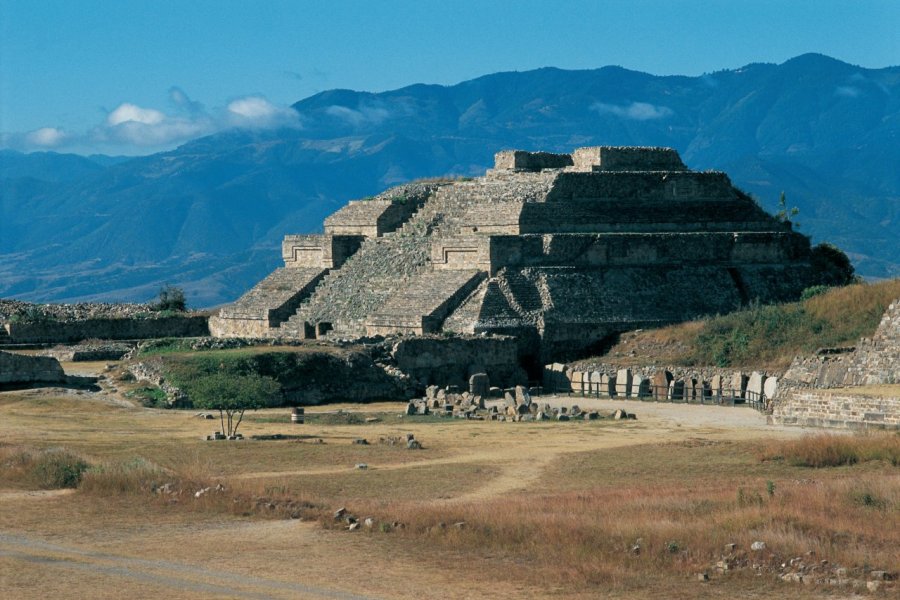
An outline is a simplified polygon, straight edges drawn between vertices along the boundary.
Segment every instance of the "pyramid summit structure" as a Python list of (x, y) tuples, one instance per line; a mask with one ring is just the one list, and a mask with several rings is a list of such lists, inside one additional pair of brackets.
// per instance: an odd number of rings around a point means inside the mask
[(722, 173), (689, 171), (674, 149), (641, 147), (588, 147), (566, 154), (506, 150), (495, 155), (495, 167), (479, 178), (404, 184), (372, 198), (354, 201), (324, 220), (324, 235), (286, 235), (282, 247), (284, 265), (210, 320), (212, 334), (223, 337), (352, 338), (381, 335), (450, 332), (462, 334), (497, 333), (518, 336), (535, 361), (545, 361), (589, 347), (618, 332), (728, 312), (755, 299), (764, 303), (796, 299), (806, 287), (819, 283), (808, 238), (791, 230), (791, 225), (766, 213)]

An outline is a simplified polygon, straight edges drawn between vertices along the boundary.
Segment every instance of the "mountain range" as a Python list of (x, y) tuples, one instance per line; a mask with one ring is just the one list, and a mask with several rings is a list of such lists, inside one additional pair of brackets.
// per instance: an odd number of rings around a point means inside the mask
[(389, 186), (422, 177), (482, 174), (500, 149), (563, 151), (590, 145), (646, 145), (674, 147), (692, 170), (721, 169), (770, 212), (776, 210), (781, 191), (799, 211), (800, 232), (841, 247), (852, 259), (859, 274), (871, 278), (900, 277), (900, 66), (869, 70), (814, 53), (779, 64), (754, 64), (695, 77), (652, 75), (612, 66), (578, 72), (553, 68), (493, 74), (450, 86), (418, 84), (381, 94), (331, 89), (295, 103), (300, 126), (265, 130), (233, 129), (186, 143), (174, 150), (136, 158), (0, 151), (0, 296), (39, 301), (114, 300), (146, 301), (166, 282), (183, 287), (192, 307), (210, 306), (234, 300), (279, 263), (281, 236), (320, 230), (323, 218), (351, 199), (374, 195)]

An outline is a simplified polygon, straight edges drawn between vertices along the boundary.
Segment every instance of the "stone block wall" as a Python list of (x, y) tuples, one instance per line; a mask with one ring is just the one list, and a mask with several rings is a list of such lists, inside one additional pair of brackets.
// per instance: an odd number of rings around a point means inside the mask
[(63, 383), (67, 382), (67, 377), (57, 359), (50, 357), (21, 355), (8, 352), (0, 351), (0, 388), (37, 383)]
[(527, 382), (527, 376), (519, 365), (518, 358), (519, 347), (516, 338), (506, 336), (437, 338), (438, 337), (406, 337), (395, 344), (391, 352), (397, 368), (421, 384), (458, 385), (463, 390), (472, 374), (487, 373), (492, 385), (507, 387)]
[(687, 170), (676, 151), (670, 148), (652, 147), (583, 147), (575, 150), (572, 155), (573, 165), (572, 170), (585, 172), (608, 171), (678, 171)]
[(888, 396), (884, 397), (854, 394), (852, 388), (840, 391), (796, 390), (786, 394), (775, 403), (771, 420), (773, 424), (860, 429), (872, 428), (883, 429), (900, 429), (900, 395)]
[(353, 201), (324, 220), (326, 234), (349, 236), (377, 237), (396, 230), (410, 218), (441, 184), (429, 183), (427, 184), (409, 184), (395, 187), (372, 199)]

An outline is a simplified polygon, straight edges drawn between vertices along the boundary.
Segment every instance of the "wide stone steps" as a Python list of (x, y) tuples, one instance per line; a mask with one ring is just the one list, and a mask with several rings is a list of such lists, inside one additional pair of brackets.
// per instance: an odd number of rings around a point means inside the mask
[(286, 325), (291, 330), (301, 330), (305, 323), (331, 323), (334, 333), (365, 335), (365, 318), (376, 309), (401, 285), (425, 264), (430, 251), (429, 238), (406, 235), (394, 235), (365, 241), (357, 252), (345, 262), (342, 268), (330, 273), (307, 301), (302, 304)]
[(224, 307), (219, 314), (224, 318), (233, 318), (270, 319), (272, 327), (287, 319), (294, 311), (303, 299), (311, 293), (312, 289), (325, 273), (327, 269), (317, 268), (289, 268), (281, 267), (274, 271), (231, 305)]
[(417, 333), (427, 333), (437, 331), (444, 320), (478, 285), (487, 275), (482, 271), (473, 269), (456, 271), (425, 271), (419, 274), (391, 296), (367, 321), (368, 330), (382, 334), (397, 331), (412, 330)]
[[(380, 237), (366, 239), (357, 252), (338, 269), (328, 273), (309, 297), (300, 304), (295, 313), (281, 326), (285, 335), (302, 335), (309, 325), (328, 323), (331, 328), (330, 336), (355, 337), (366, 335), (366, 325), (377, 313), (379, 322), (385, 323), (388, 316), (398, 322), (402, 319), (412, 322), (421, 322), (423, 318), (440, 321), (473, 290), (465, 287), (471, 282), (481, 280), (476, 271), (444, 271), (423, 277), (422, 270), (427, 268), (432, 244), (435, 240), (458, 235), (460, 226), (471, 207), (487, 203), (514, 200), (523, 192), (522, 184), (511, 185), (507, 182), (477, 181), (437, 187), (428, 199), (399, 228)], [(548, 178), (542, 177), (527, 185), (527, 193), (532, 195), (547, 185)], [(453, 306), (441, 315), (441, 310), (450, 299)], [(464, 288), (466, 293), (458, 298), (454, 295)], [(407, 292), (411, 294), (408, 300), (402, 299)], [(393, 302), (392, 307), (385, 306), (389, 299)], [(402, 302), (409, 302), (409, 307), (403, 307)]]

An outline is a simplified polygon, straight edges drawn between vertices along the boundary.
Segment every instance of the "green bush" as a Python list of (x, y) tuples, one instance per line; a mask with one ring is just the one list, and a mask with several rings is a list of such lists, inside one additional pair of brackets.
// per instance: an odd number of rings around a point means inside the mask
[(814, 297), (825, 293), (832, 288), (831, 286), (823, 285), (817, 285), (806, 288), (801, 294), (800, 300), (804, 301)]
[(65, 449), (53, 448), (41, 452), (33, 457), (29, 470), (33, 482), (40, 487), (46, 489), (73, 488), (77, 487), (86, 471), (90, 466), (85, 460)]
[(157, 312), (167, 311), (180, 312), (185, 312), (187, 309), (186, 298), (183, 289), (169, 284), (167, 284), (160, 289), (158, 296), (158, 300), (150, 307)]
[(126, 396), (136, 399), (143, 406), (149, 408), (165, 408), (169, 407), (167, 394), (163, 390), (158, 387), (152, 386), (147, 386), (138, 388), (127, 393)]
[(850, 260), (845, 253), (835, 246), (827, 243), (822, 243), (812, 248), (811, 263), (817, 278), (822, 284), (834, 286), (841, 286), (853, 283), (855, 270)]

